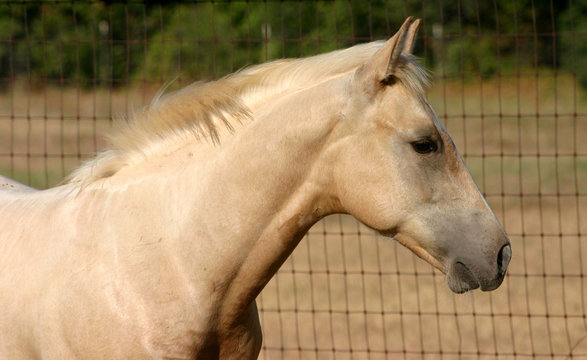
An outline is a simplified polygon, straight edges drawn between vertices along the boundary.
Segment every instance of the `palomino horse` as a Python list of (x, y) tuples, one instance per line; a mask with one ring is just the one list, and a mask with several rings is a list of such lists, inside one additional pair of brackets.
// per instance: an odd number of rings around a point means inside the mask
[(444, 273), (449, 287), (458, 294), (472, 289), (493, 290), (501, 284), (512, 253), (507, 237), (470, 176), (447, 133), (423, 95), (427, 81), (426, 71), (410, 55), (419, 23), (408, 19), (390, 41), (370, 43), (305, 59), (277, 61), (247, 69), (217, 81), (195, 84), (170, 95), (158, 97), (151, 106), (118, 127), (111, 137), (112, 147), (77, 170), (65, 185), (42, 191), (32, 191), (13, 183), (0, 192), (0, 359), (141, 359), (145, 358), (204, 359), (255, 359), (260, 350), (261, 334), (255, 298), (313, 224), (329, 214), (348, 213), (375, 230), (394, 238)]

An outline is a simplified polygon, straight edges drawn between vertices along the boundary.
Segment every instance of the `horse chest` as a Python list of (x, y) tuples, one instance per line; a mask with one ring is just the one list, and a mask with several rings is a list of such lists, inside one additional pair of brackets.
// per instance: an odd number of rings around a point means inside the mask
[[(130, 305), (119, 304), (117, 311), (94, 311), (81, 309), (70, 315), (61, 313), (61, 331), (51, 334), (61, 334), (62, 338), (46, 341), (56, 345), (65, 344), (67, 353), (73, 354), (72, 358), (95, 359), (105, 358), (120, 359), (128, 358), (145, 359), (163, 358), (176, 359), (194, 359), (201, 349), (205, 348), (212, 328), (209, 320), (196, 316), (186, 307), (176, 302), (175, 307), (168, 305), (161, 305), (158, 310), (136, 302)], [(62, 355), (54, 358), (64, 358)]]
[(134, 358), (138, 359), (161, 358), (194, 359), (201, 348), (206, 346), (208, 335), (214, 327), (214, 302), (212, 297), (181, 285), (177, 280), (177, 274), (171, 271), (143, 276), (127, 274), (124, 270), (110, 271), (111, 267), (98, 261), (77, 272), (52, 283), (44, 294), (38, 308), (39, 320), (33, 325), (36, 338), (41, 338), (44, 344), (42, 358), (53, 359), (68, 358), (77, 359), (108, 358), (115, 359)]

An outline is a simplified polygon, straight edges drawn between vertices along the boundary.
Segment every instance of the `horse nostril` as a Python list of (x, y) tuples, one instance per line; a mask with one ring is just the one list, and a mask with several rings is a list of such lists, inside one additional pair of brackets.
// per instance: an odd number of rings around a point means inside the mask
[(506, 271), (511, 258), (512, 253), (510, 244), (507, 244), (502, 247), (499, 252), (498, 255), (497, 261), (498, 269), (500, 275), (504, 275)]

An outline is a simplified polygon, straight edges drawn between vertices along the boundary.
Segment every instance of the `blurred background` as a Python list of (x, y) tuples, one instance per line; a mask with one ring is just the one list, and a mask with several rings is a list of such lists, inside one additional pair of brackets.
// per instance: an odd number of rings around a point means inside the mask
[(391, 36), (409, 15), (423, 20), (414, 52), (433, 73), (434, 83), (427, 96), (453, 138), (479, 186), (511, 237), (514, 256), (505, 282), (496, 292), (453, 295), (444, 284), (444, 276), (391, 239), (383, 238), (346, 216), (332, 216), (314, 226), (287, 262), (258, 298), (264, 335), (262, 359), (556, 359), (587, 358), (586, 280), (587, 264), (587, 144), (587, 42), (587, 1), (509, 0), (281, 1), (140, 2), (10, 1), (0, 2), (0, 173), (38, 188), (53, 187), (82, 162), (108, 146), (103, 136), (117, 119), (128, 117), (147, 104), (160, 88), (178, 89), (194, 81), (216, 79), (248, 65), (285, 57), (308, 56)]

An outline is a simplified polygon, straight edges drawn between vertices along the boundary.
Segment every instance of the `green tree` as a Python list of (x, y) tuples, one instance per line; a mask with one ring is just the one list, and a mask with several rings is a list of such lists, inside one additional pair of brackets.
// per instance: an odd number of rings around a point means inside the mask
[(585, 32), (586, 23), (580, 15), (587, 10), (584, 2), (552, 2), (525, 0), (464, 1), (423, 2), (419, 0), (387, 1), (381, 0), (286, 1), (220, 1), (162, 4), (147, 2), (118, 3), (114, 2), (0, 3), (0, 76), (8, 85), (12, 78), (27, 78), (34, 82), (60, 84), (66, 86), (123, 86), (138, 82), (159, 84), (178, 78), (178, 83), (221, 76), (248, 65), (285, 57), (307, 56), (375, 39), (384, 39), (393, 34), (408, 15), (423, 18), (423, 24), (416, 50), (439, 75), (466, 77), (518, 71), (525, 68), (556, 67), (577, 73), (582, 84), (587, 83), (584, 62), (586, 49), (580, 36)]

